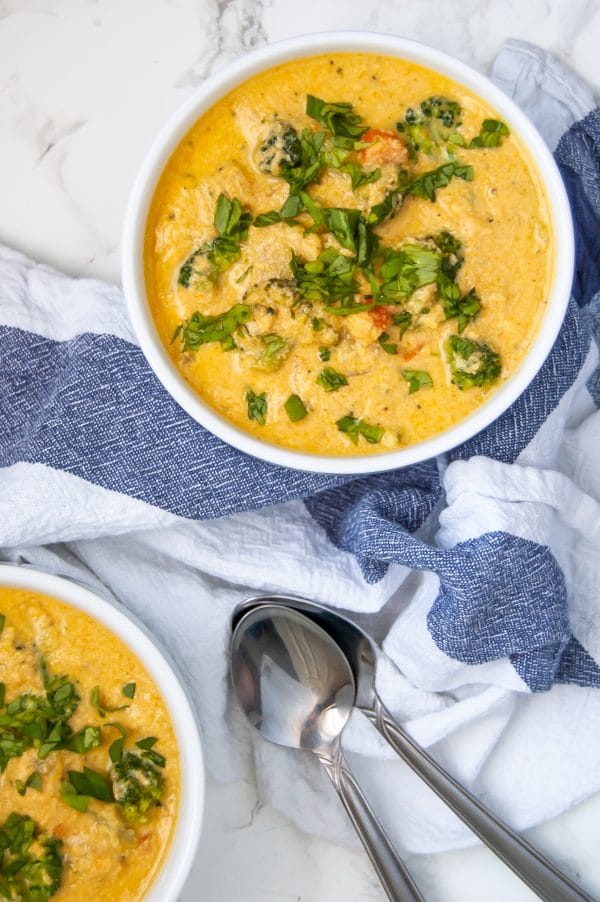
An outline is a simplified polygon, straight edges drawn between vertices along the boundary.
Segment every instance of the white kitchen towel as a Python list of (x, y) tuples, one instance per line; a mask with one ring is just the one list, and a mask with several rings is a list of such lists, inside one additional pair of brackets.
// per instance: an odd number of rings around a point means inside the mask
[[(350, 839), (351, 833), (328, 784), (311, 760), (254, 739), (228, 695), (227, 650), (229, 618), (234, 605), (249, 593), (274, 590), (296, 593), (355, 611), (381, 642), (388, 656), (379, 687), (391, 710), (456, 775), (519, 830), (547, 818), (600, 789), (600, 748), (594, 738), (600, 710), (600, 633), (600, 605), (593, 594), (600, 577), (600, 479), (594, 453), (600, 437), (597, 383), (598, 350), (573, 308), (564, 332), (566, 361), (552, 372), (566, 384), (551, 405), (522, 428), (519, 454), (491, 454), (483, 444), (412, 471), (408, 487), (401, 473), (374, 479), (365, 496), (361, 480), (339, 490), (340, 480), (321, 481), (280, 470), (280, 497), (313, 497), (211, 520), (195, 519), (228, 510), (228, 493), (206, 485), (201, 469), (174, 488), (175, 473), (164, 471), (165, 446), (157, 429), (155, 479), (140, 474), (137, 417), (129, 419), (131, 455), (124, 463), (110, 445), (111, 392), (126, 363), (105, 337), (133, 342), (119, 290), (94, 281), (72, 281), (5, 248), (0, 251), (0, 328), (4, 337), (2, 414), (9, 420), (11, 441), (0, 439), (0, 542), (3, 560), (29, 562), (103, 586), (148, 624), (181, 664), (197, 704), (209, 769), (221, 781), (256, 774), (261, 794), (304, 829), (335, 839)], [(397, 843), (407, 851), (428, 852), (466, 845), (473, 837), (414, 779), (358, 714), (353, 719), (345, 743), (371, 798)], [(492, 76), (530, 114), (551, 144), (593, 108), (593, 96), (576, 76), (549, 55), (522, 43), (508, 42), (496, 62)], [(70, 391), (73, 370), (84, 358), (93, 367), (96, 358), (105, 380), (85, 393)], [(405, 530), (390, 529), (390, 503), (402, 488), (403, 503), (419, 512)], [(25, 362), (39, 370), (54, 367), (54, 397), (31, 398), (37, 383)], [(77, 432), (69, 431), (62, 403), (78, 410)], [(152, 420), (151, 391), (138, 402), (139, 414)], [(189, 424), (179, 411), (173, 421), (183, 444)], [(250, 481), (261, 473), (248, 458), (243, 479)], [(495, 604), (492, 612), (472, 603), (488, 594)], [(257, 506), (269, 503), (265, 487), (256, 483)], [(213, 447), (216, 462), (229, 451)], [(594, 274), (582, 270), (579, 278), (593, 282)]]

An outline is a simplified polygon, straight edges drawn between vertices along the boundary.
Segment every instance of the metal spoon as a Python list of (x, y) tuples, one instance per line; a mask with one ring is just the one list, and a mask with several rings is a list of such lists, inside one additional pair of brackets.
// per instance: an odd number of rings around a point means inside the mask
[(233, 684), (242, 707), (249, 721), (262, 736), (272, 742), (290, 748), (308, 750), (317, 756), (336, 790), (361, 840), (390, 899), (394, 902), (414, 902), (423, 898), (378, 821), (350, 771), (341, 751), (340, 736), (354, 707), (356, 690), (352, 671), (342, 651), (329, 635), (309, 618), (290, 608), (269, 604), (260, 606), (238, 618), (231, 640), (231, 669)]
[(370, 637), (351, 620), (338, 612), (309, 601), (291, 596), (258, 596), (247, 599), (235, 609), (232, 619), (233, 626), (251, 610), (257, 611), (264, 605), (284, 607), (298, 611), (309, 617), (333, 638), (345, 655), (351, 667), (356, 686), (356, 705), (368, 718), (397, 753), (480, 839), (540, 897), (548, 902), (595, 902), (592, 898), (574, 883), (538, 851), (503, 822), (465, 788), (452, 777), (403, 731), (383, 704), (376, 690), (376, 669), (381, 652)]

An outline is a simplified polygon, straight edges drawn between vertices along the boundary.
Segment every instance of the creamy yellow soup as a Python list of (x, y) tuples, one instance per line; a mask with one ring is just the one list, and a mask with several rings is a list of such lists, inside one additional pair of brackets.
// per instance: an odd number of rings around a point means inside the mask
[[(142, 899), (164, 861), (176, 822), (180, 780), (177, 743), (170, 717), (157, 687), (139, 661), (117, 637), (90, 616), (55, 599), (25, 590), (0, 587), (0, 683), (5, 684), (0, 706), (0, 838), (10, 818), (19, 815), (32, 819), (38, 834), (28, 853), (34, 859), (44, 852), (48, 840), (60, 864), (57, 890), (51, 898), (67, 902), (87, 900), (132, 902)], [(76, 735), (85, 727), (100, 727), (100, 744), (85, 753), (61, 748), (46, 752), (38, 742), (6, 760), (7, 736), (23, 738), (18, 729), (15, 735), (15, 701), (33, 695), (39, 700), (46, 698), (50, 679), (66, 677), (80, 699), (67, 724)], [(115, 777), (110, 752), (117, 758), (113, 744), (122, 734), (112, 723), (118, 723), (126, 733), (123, 754), (133, 753), (142, 761), (149, 761), (135, 742), (157, 737), (150, 749), (163, 765), (143, 772), (142, 782), (159, 772), (164, 782), (159, 805), (153, 804), (140, 816), (113, 801), (122, 797), (123, 784)], [(84, 766), (98, 773), (111, 788), (111, 801), (89, 798), (86, 812), (70, 806), (64, 795), (70, 771), (83, 773)], [(10, 899), (25, 898), (22, 881)], [(4, 877), (0, 853), (0, 899)], [(98, 704), (107, 712), (102, 718)], [(24, 882), (27, 869), (18, 878)]]
[[(515, 371), (531, 344), (545, 309), (552, 273), (553, 247), (548, 208), (536, 167), (523, 146), (482, 99), (444, 76), (403, 60), (363, 54), (335, 54), (291, 62), (251, 78), (202, 115), (174, 152), (157, 185), (148, 220), (145, 245), (145, 273), (148, 299), (160, 337), (182, 376), (214, 410), (260, 440), (305, 452), (330, 455), (371, 454), (405, 447), (444, 431), (471, 413)], [(316, 175), (296, 193), (292, 182), (308, 158), (299, 156), (298, 143), (304, 131), (310, 142), (323, 132)], [(352, 285), (340, 299), (325, 258), (355, 267)], [(331, 103), (348, 103), (337, 123), (320, 107), (320, 118), (307, 114), (309, 96)], [(358, 262), (358, 221), (379, 246), (364, 267)], [(222, 256), (218, 240), (240, 214), (248, 218)], [(334, 134), (348, 117), (359, 117), (354, 139)], [(422, 175), (436, 170), (437, 188), (428, 194)], [(310, 278), (316, 267), (326, 267), (315, 288)], [(353, 237), (344, 236), (344, 226), (354, 214)], [(445, 183), (438, 170), (449, 164), (452, 171)], [(352, 187), (352, 173), (364, 182)], [(389, 200), (387, 216), (377, 212)], [(401, 282), (390, 275), (400, 267)]]

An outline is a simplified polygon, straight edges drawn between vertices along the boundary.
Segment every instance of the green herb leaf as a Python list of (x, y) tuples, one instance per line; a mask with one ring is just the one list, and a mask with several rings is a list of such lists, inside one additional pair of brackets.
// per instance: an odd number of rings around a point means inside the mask
[(300, 297), (310, 300), (332, 301), (337, 300), (343, 301), (351, 298), (358, 290), (358, 285), (355, 280), (356, 264), (352, 259), (338, 253), (334, 248), (330, 247), (323, 251), (315, 261), (302, 262), (293, 251), (290, 264)]
[(468, 149), (479, 148), (491, 148), (500, 146), (504, 138), (510, 134), (510, 132), (506, 124), (498, 120), (490, 119), (485, 119), (482, 124), (479, 134), (470, 141), (468, 145)]
[(110, 782), (106, 776), (84, 765), (83, 772), (69, 770), (68, 775), (68, 782), (78, 796), (87, 796), (105, 802), (112, 802), (114, 799)]
[(472, 181), (474, 174), (473, 166), (465, 165), (454, 162), (448, 162), (435, 169), (426, 172), (414, 178), (408, 186), (405, 193), (427, 199), (434, 203), (437, 190), (446, 187), (454, 177), (467, 181)]
[(457, 317), (458, 333), (462, 333), (467, 325), (476, 317), (481, 308), (481, 301), (474, 288), (462, 296), (459, 286), (448, 278), (441, 272), (438, 278), (438, 291), (446, 319)]
[(6, 688), (4, 682), (0, 683), (0, 708), (3, 708), (5, 706), (5, 702)]
[(329, 361), (331, 356), (331, 349), (327, 347), (319, 347), (319, 356), (322, 361), (325, 362)]
[(159, 753), (153, 750), (149, 750), (142, 753), (141, 757), (151, 762), (158, 767), (164, 768), (166, 764), (166, 758)]
[(81, 812), (86, 812), (89, 805), (89, 796), (79, 794), (71, 782), (67, 781), (63, 781), (60, 788), (61, 796), (64, 802), (72, 808)]
[[(290, 185), (290, 196), (296, 195), (308, 185), (313, 182), (318, 180), (324, 164), (321, 159), (321, 151), (325, 137), (325, 132), (311, 132), (304, 128), (300, 140), (300, 162), (295, 165), (289, 165), (282, 161), (279, 174)], [(288, 218), (288, 214), (293, 207), (286, 207), (285, 203), (282, 212), (283, 218)], [(299, 210), (291, 215), (298, 215)]]
[(123, 755), (124, 743), (125, 741), (123, 737), (119, 737), (112, 742), (109, 748), (109, 756), (112, 762), (115, 763), (121, 759)]
[(268, 405), (266, 393), (256, 394), (252, 389), (248, 389), (245, 396), (247, 404), (247, 414), (249, 419), (255, 421), (260, 425), (265, 425), (267, 415)]
[(133, 699), (135, 695), (136, 687), (136, 682), (125, 684), (122, 689), (122, 694), (129, 699)]
[(215, 282), (218, 276), (228, 268), (230, 264), (240, 257), (240, 243), (247, 239), (249, 228), (252, 218), (250, 213), (243, 211), (237, 197), (230, 201), (224, 194), (220, 194), (217, 201), (214, 218), (214, 223), (219, 235), (193, 252), (181, 267), (178, 278), (178, 284), (188, 289), (194, 280), (199, 288), (203, 290), (208, 282)]
[(493, 384), (500, 377), (501, 371), (500, 355), (486, 344), (467, 339), (457, 335), (451, 335), (445, 348), (452, 375), (452, 382), (460, 389), (475, 387), (481, 387)]
[(339, 390), (343, 386), (348, 385), (348, 381), (346, 377), (331, 367), (325, 367), (315, 381), (327, 392), (331, 392)]
[(400, 334), (400, 340), (404, 334), (410, 326), (412, 322), (412, 318), (411, 314), (407, 311), (402, 311), (401, 313), (392, 315), (392, 321), (394, 325), (398, 326)]
[[(20, 902), (46, 902), (61, 888), (63, 871), (63, 862), (60, 852), (61, 842), (46, 834), (42, 834), (33, 820), (27, 816), (12, 812), (0, 828), (0, 897)], [(37, 850), (33, 853), (30, 848), (35, 840)]]
[(4, 614), (0, 613), (0, 636), (2, 633), (5, 625), (6, 619)]
[(287, 414), (291, 422), (296, 422), (307, 416), (308, 412), (303, 402), (299, 396), (293, 393), (286, 401), (284, 406)]
[(344, 102), (327, 102), (309, 94), (307, 96), (306, 111), (307, 115), (327, 128), (333, 135), (355, 139), (359, 138), (368, 128), (361, 117), (353, 112), (352, 104)]
[(343, 417), (336, 421), (337, 426), (339, 431), (347, 435), (350, 440), (356, 445), (360, 435), (368, 442), (372, 444), (379, 443), (384, 433), (384, 429), (378, 426), (370, 424), (366, 421), (357, 419), (350, 414)]
[(26, 782), (26, 786), (34, 789), (37, 791), (42, 791), (42, 776), (37, 772), (35, 771), (31, 773)]
[(424, 387), (433, 387), (433, 380), (428, 372), (418, 370), (406, 369), (401, 371), (403, 376), (409, 384), (409, 389), (408, 393), (412, 394), (420, 389)]
[(378, 342), (382, 348), (385, 352), (391, 355), (397, 354), (397, 344), (389, 341), (390, 337), (388, 333), (383, 331), (378, 338)]
[(157, 737), (150, 736), (136, 742), (136, 744), (139, 748), (143, 750), (147, 750), (152, 749), (158, 740)]
[(101, 703), (99, 686), (95, 686), (90, 693), (90, 702), (97, 711), (100, 717), (104, 718), (107, 713), (112, 713), (124, 710), (129, 707), (129, 705), (125, 705), (114, 707), (110, 707)]
[(182, 323), (180, 332), (182, 345), (182, 349), (187, 352), (196, 352), (201, 345), (216, 342), (221, 344), (224, 350), (230, 350), (236, 347), (234, 333), (251, 318), (251, 306), (244, 304), (236, 304), (222, 314), (209, 316), (196, 312), (186, 321)]
[(441, 254), (436, 250), (418, 245), (407, 244), (395, 251), (390, 250), (386, 254), (380, 270), (380, 276), (383, 281), (378, 292), (378, 302), (383, 303), (393, 303), (401, 299), (409, 297), (416, 289), (428, 284), (435, 282), (439, 273), (441, 261)]
[(84, 754), (101, 745), (101, 732), (100, 728), (92, 726), (86, 726), (71, 736), (65, 746), (68, 750), (76, 752), (80, 754)]
[(229, 200), (222, 192), (218, 198), (215, 210), (214, 221), (215, 227), (221, 236), (228, 238), (238, 243), (247, 239), (251, 217), (250, 213), (242, 211), (241, 205), (237, 198)]
[(19, 795), (24, 796), (26, 791), (26, 787), (25, 785), (21, 780), (17, 779), (16, 781), (15, 779), (15, 786)]

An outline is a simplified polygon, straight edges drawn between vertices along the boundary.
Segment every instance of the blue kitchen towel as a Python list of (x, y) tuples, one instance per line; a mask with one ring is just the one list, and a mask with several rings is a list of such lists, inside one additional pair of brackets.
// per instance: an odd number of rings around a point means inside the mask
[[(448, 656), (472, 665), (508, 657), (524, 683), (532, 690), (548, 689), (556, 680), (600, 686), (600, 671), (587, 647), (585, 634), (575, 638), (567, 607), (569, 588), (556, 552), (541, 529), (523, 535), (517, 523), (499, 529), (490, 514), (490, 524), (482, 522), (466, 540), (452, 524), (452, 504), (435, 548), (415, 535), (429, 524), (460, 464), (484, 458), (491, 464), (518, 465), (526, 455), (528, 465), (549, 468), (543, 453), (531, 459), (536, 443), (548, 446), (547, 429), (567, 430), (564, 406), (590, 417), (599, 404), (596, 331), (599, 327), (600, 254), (600, 110), (595, 110), (572, 126), (559, 142), (556, 155), (568, 188), (577, 227), (577, 269), (573, 297), (562, 331), (544, 366), (525, 393), (498, 421), (444, 458), (393, 472), (359, 478), (312, 474), (283, 469), (246, 456), (215, 438), (185, 414), (163, 389), (132, 339), (121, 310), (112, 321), (105, 311), (122, 306), (117, 293), (92, 282), (67, 280), (9, 251), (2, 252), (0, 277), (4, 300), (0, 322), (0, 473), (23, 465), (42, 466), (184, 519), (205, 520), (301, 499), (335, 545), (357, 557), (367, 584), (382, 580), (390, 562), (439, 574), (439, 592), (428, 613), (427, 626), (436, 644)], [(569, 476), (576, 473), (567, 460), (553, 466)]]

